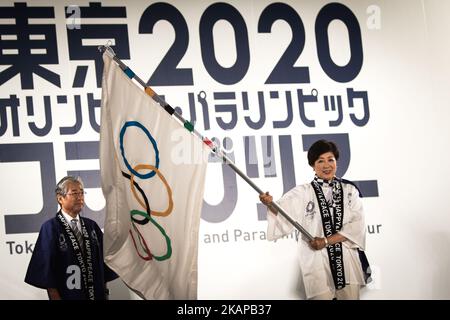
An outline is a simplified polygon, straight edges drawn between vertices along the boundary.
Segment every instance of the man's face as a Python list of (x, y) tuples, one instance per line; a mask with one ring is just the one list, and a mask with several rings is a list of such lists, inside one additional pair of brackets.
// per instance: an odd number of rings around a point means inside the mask
[(58, 201), (64, 211), (70, 214), (76, 215), (81, 211), (84, 206), (84, 191), (79, 183), (68, 183), (68, 193), (64, 196), (58, 196)]
[(330, 180), (335, 176), (337, 168), (336, 160), (333, 153), (331, 152), (327, 152), (323, 154), (315, 161), (313, 168), (319, 178), (326, 180)]

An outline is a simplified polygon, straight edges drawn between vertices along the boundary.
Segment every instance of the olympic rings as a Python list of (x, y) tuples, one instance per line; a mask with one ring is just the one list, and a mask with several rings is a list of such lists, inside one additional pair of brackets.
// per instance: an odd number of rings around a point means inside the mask
[[(165, 231), (151, 216), (144, 212), (137, 210), (133, 210), (129, 213), (132, 215), (130, 216), (139, 215), (143, 216), (148, 219), (155, 225), (164, 237), (166, 242), (167, 250), (166, 254), (165, 254), (161, 256), (156, 256), (152, 254), (151, 255), (155, 260), (160, 261), (166, 260), (170, 258), (172, 253), (171, 241)], [(135, 245), (137, 251), (136, 244), (133, 237), (133, 241)], [(142, 237), (142, 235), (138, 232), (139, 236)], [(150, 253), (150, 249), (148, 252)]]
[(142, 245), (144, 246), (143, 250), (147, 253), (147, 256), (142, 256), (138, 249), (132, 232), (130, 229), (129, 232), (131, 237), (135, 248), (137, 253), (142, 259), (147, 261), (152, 260), (153, 255), (152, 254), (149, 249), (145, 240), (137, 228), (132, 223), (133, 227), (138, 234), (140, 240), (142, 241), (141, 244)]
[(124, 149), (123, 145), (123, 141), (126, 130), (129, 127), (135, 126), (143, 130), (146, 135), (149, 139), (153, 146), (155, 153), (155, 167), (159, 169), (159, 152), (157, 147), (157, 143), (148, 130), (140, 123), (136, 121), (129, 121), (124, 124), (121, 130), (120, 135), (120, 148), (122, 157), (124, 161), (125, 165), (131, 173), (135, 175), (142, 179), (147, 179), (153, 177), (156, 173), (153, 171), (149, 173), (142, 175), (135, 171), (128, 162), (127, 158), (126, 158)]
[[(172, 254), (171, 240), (162, 226), (157, 223), (152, 217), (152, 215), (164, 217), (168, 216), (173, 210), (173, 202), (172, 191), (166, 179), (159, 170), (159, 152), (156, 141), (148, 130), (140, 123), (136, 121), (129, 121), (125, 123), (120, 132), (120, 148), (122, 157), (125, 165), (131, 174), (126, 173), (122, 171), (122, 175), (126, 178), (130, 180), (130, 186), (134, 197), (137, 201), (146, 211), (131, 210), (130, 214), (132, 221), (132, 226), (140, 242), (141, 250), (138, 249), (138, 245), (131, 229), (129, 231), (133, 244), (139, 257), (147, 261), (154, 259), (158, 261), (168, 260)], [(155, 152), (155, 165), (145, 164), (139, 164), (132, 168), (125, 155), (125, 151), (123, 145), (125, 133), (127, 128), (133, 126), (140, 128), (146, 135), (152, 144)], [(151, 178), (156, 174), (161, 179), (167, 191), (168, 197), (168, 207), (163, 211), (152, 211), (147, 197), (144, 191), (134, 179), (135, 176), (145, 180)], [(135, 224), (145, 225), (150, 221), (161, 233), (165, 240), (167, 249), (165, 254), (160, 256), (156, 256), (152, 254), (143, 236)], [(151, 170), (149, 173), (141, 174), (137, 171), (147, 169)], [(135, 218), (138, 215), (145, 218), (141, 220)], [(136, 188), (139, 192), (143, 200), (137, 195)], [(141, 251), (145, 251), (145, 255), (141, 254)]]
[[(151, 165), (140, 164), (136, 166), (135, 165), (134, 170), (147, 169), (153, 170), (158, 176), (161, 180), (166, 188), (168, 195), (168, 203), (169, 201), (168, 208), (164, 211), (150, 211), (151, 216), (152, 215), (159, 216), (163, 216), (163, 217), (168, 215), (172, 212), (173, 208), (173, 204), (172, 191), (165, 178), (157, 168)], [(132, 175), (130, 180), (130, 184), (132, 192), (136, 199), (143, 208), (146, 209), (146, 204), (143, 203), (136, 193), (134, 186), (134, 176)]]
[[(138, 190), (143, 198), (144, 198), (145, 204), (145, 208), (147, 213), (150, 214), (150, 209), (151, 211), (147, 197), (145, 194), (145, 193), (136, 181), (134, 181), (133, 184)], [(131, 217), (133, 221), (141, 225), (144, 225), (148, 223), (150, 221), (149, 220), (145, 218), (142, 220), (138, 220), (133, 216)], [(131, 176), (128, 174), (122, 171), (122, 175), (126, 178), (130, 180), (131, 180)]]

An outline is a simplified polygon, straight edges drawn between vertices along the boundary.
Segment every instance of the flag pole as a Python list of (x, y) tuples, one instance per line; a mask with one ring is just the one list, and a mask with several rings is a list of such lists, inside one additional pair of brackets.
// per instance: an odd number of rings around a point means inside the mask
[[(106, 52), (119, 66), (129, 78), (134, 79), (144, 88), (146, 93), (149, 95), (158, 103), (170, 114), (175, 116), (183, 125), (186, 129), (195, 135), (212, 150), (213, 153), (229, 166), (256, 191), (260, 194), (264, 193), (253, 181), (234, 164), (232, 160), (227, 157), (213, 142), (199, 133), (190, 122), (185, 119), (177, 112), (160, 96), (139, 77), (126, 65), (118, 58), (113, 49), (107, 44), (98, 47), (99, 52)], [(296, 221), (291, 218), (276, 202), (272, 202), (272, 206), (300, 232), (309, 240), (313, 240), (313, 236)]]

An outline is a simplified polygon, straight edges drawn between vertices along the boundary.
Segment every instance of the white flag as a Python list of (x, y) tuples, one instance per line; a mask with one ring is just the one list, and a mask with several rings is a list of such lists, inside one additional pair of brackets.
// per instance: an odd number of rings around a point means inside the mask
[(105, 261), (121, 278), (128, 286), (145, 299), (197, 299), (197, 274), (198, 236), (208, 153), (209, 149), (202, 141), (187, 130), (175, 119), (134, 83), (110, 57), (105, 53), (103, 57), (104, 65), (102, 92), (100, 144), (100, 165), (103, 194), (106, 200), (106, 212), (104, 236), (104, 251)]

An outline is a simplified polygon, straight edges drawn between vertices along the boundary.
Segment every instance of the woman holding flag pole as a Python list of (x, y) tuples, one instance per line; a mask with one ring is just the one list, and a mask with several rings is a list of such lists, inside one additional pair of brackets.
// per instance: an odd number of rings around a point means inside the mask
[(292, 215), (293, 219), (299, 222), (314, 237), (310, 239), (303, 235), (298, 244), (299, 251), (300, 277), (306, 298), (315, 300), (348, 299), (360, 299), (360, 288), (365, 285), (370, 275), (367, 260), (363, 251), (365, 247), (365, 229), (364, 215), (359, 190), (349, 181), (335, 177), (339, 155), (338, 147), (331, 141), (319, 140), (312, 145), (308, 152), (308, 162), (315, 172), (314, 180), (310, 183), (296, 186), (285, 194), (274, 204), (272, 196), (268, 192), (260, 194), (260, 199), (268, 208), (268, 240), (275, 240), (292, 232), (294, 227), (283, 215), (279, 215), (277, 207), (281, 207)]

